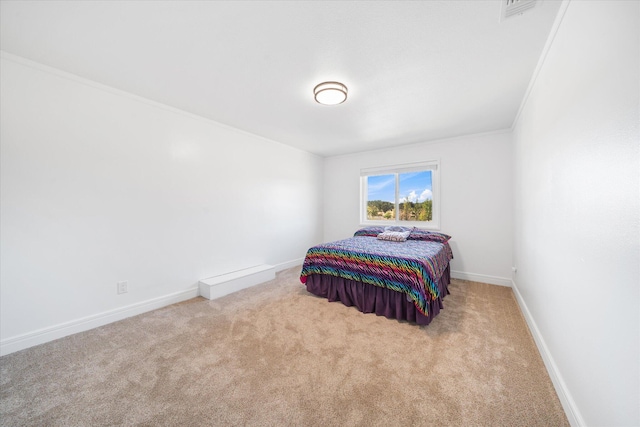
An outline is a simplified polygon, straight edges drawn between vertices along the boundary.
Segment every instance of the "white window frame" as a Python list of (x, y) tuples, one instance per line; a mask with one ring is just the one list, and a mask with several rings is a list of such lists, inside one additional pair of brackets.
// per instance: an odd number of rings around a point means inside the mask
[[(440, 159), (416, 163), (402, 164), (360, 169), (360, 221), (361, 225), (409, 226), (414, 226), (427, 229), (440, 230)], [(399, 221), (399, 206), (400, 202), (399, 185), (399, 174), (410, 172), (426, 171), (429, 170), (432, 172), (432, 221)], [(395, 214), (396, 216), (394, 220), (371, 220), (367, 219), (367, 197), (368, 193), (367, 182), (367, 177), (377, 175), (395, 175)]]

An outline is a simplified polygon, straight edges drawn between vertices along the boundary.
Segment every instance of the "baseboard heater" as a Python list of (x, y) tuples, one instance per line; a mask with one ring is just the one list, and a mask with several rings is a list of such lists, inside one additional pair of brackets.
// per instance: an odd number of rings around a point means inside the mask
[(275, 267), (270, 265), (260, 265), (224, 274), (215, 276), (199, 281), (199, 295), (208, 299), (212, 300), (243, 289), (271, 280), (275, 279)]

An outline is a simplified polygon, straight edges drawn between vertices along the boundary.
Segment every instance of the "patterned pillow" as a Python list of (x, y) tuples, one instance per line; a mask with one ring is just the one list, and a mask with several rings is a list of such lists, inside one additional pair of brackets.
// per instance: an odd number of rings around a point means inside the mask
[(358, 230), (354, 233), (354, 237), (360, 236), (364, 236), (377, 237), (380, 233), (384, 232), (384, 227), (378, 226), (373, 226), (369, 227), (366, 227)]
[(409, 236), (410, 232), (410, 231), (401, 232), (391, 231), (386, 231), (379, 234), (378, 234), (377, 238), (381, 240), (393, 241), (398, 242), (402, 242), (406, 241)]
[(443, 243), (447, 242), (452, 237), (443, 233), (435, 232), (414, 228), (411, 232), (408, 238), (409, 240), (413, 240), (432, 241)]
[(386, 226), (385, 228), (384, 226), (384, 231), (399, 232), (404, 232), (411, 231), (414, 227), (394, 226)]

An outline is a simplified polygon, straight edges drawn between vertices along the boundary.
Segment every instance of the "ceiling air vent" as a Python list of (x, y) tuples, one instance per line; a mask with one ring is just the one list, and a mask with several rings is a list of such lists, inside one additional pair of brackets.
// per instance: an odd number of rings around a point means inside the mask
[(500, 3), (502, 3), (501, 17), (500, 21), (516, 16), (521, 15), (533, 9), (537, 5), (537, 0), (504, 0)]

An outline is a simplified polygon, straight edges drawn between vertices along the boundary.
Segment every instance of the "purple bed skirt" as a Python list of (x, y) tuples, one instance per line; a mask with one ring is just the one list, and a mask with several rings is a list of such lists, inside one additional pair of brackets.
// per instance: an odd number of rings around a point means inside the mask
[(309, 292), (320, 297), (326, 298), (331, 302), (339, 301), (349, 307), (354, 306), (363, 313), (372, 313), (392, 319), (403, 320), (427, 326), (443, 307), (442, 300), (449, 293), (448, 288), (450, 281), (450, 269), (448, 265), (438, 282), (441, 297), (429, 303), (429, 313), (427, 317), (419, 311), (412, 302), (408, 300), (405, 294), (388, 289), (334, 276), (314, 274), (307, 277), (306, 286)]

